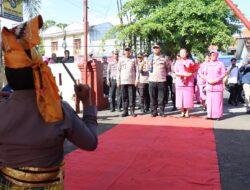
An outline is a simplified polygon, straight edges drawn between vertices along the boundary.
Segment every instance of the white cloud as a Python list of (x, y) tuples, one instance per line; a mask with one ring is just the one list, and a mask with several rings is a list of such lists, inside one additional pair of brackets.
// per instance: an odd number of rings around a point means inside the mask
[(90, 27), (92, 25), (96, 25), (101, 23), (108, 22), (112, 23), (114, 25), (118, 25), (119, 23), (119, 19), (117, 15), (110, 15), (106, 17), (102, 17), (104, 16), (95, 12), (89, 12), (88, 19), (89, 19), (89, 23)]

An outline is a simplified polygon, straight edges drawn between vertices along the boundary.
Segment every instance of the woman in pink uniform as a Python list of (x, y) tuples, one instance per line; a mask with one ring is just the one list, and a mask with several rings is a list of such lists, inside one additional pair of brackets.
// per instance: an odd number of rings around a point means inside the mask
[(210, 55), (206, 55), (205, 60), (204, 62), (200, 64), (200, 67), (197, 74), (197, 87), (199, 92), (201, 104), (202, 104), (202, 107), (205, 112), (206, 108), (206, 92), (205, 94), (206, 81), (204, 77), (204, 73), (206, 64), (210, 61)]
[(204, 75), (206, 82), (206, 91), (207, 115), (207, 119), (215, 119), (219, 120), (223, 115), (223, 92), (224, 88), (223, 83), (223, 79), (226, 73), (226, 71), (223, 63), (219, 61), (218, 60), (218, 52), (214, 51), (212, 52), (211, 53), (211, 58), (210, 62), (206, 63), (205, 69), (204, 71)]
[(181, 59), (176, 61), (174, 68), (175, 73), (176, 77), (175, 86), (176, 84), (176, 107), (181, 109), (181, 116), (184, 117), (189, 117), (189, 109), (193, 108), (194, 106), (193, 98), (194, 96), (194, 78), (193, 73), (187, 71), (186, 67), (187, 68), (194, 64), (192, 60), (188, 59), (187, 56), (188, 55), (186, 49), (181, 49), (180, 51), (180, 55)]

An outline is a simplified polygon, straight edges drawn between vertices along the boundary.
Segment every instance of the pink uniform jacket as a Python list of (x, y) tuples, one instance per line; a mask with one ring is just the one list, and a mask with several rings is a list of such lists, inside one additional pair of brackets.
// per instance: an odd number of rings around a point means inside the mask
[(204, 73), (206, 64), (208, 63), (206, 62), (205, 62), (201, 64), (198, 70), (197, 77), (197, 84), (200, 85), (205, 85), (206, 83), (206, 81), (202, 78), (205, 78)]
[[(206, 90), (210, 91), (214, 91), (216, 92), (220, 91), (220, 92), (224, 90), (223, 79), (226, 73), (226, 71), (225, 67), (223, 63), (219, 61), (211, 61), (205, 65), (204, 70), (204, 74), (206, 81)], [(216, 84), (212, 84), (212, 85), (207, 82), (212, 81), (210, 80), (218, 82)]]
[(184, 78), (177, 75), (185, 75), (190, 74), (185, 70), (184, 65), (187, 67), (191, 64), (193, 64), (193, 61), (189, 59), (185, 59), (187, 60), (177, 60), (174, 66), (174, 70), (176, 75), (176, 78), (175, 83), (177, 87), (190, 86), (194, 86), (194, 77), (193, 75), (189, 77), (187, 77), (186, 79), (182, 79)]

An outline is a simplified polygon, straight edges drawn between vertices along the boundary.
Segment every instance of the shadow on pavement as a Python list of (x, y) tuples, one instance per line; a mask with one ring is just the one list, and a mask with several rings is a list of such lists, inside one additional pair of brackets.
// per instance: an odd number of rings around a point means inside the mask
[[(105, 132), (109, 130), (118, 124), (110, 123), (103, 123), (99, 122), (98, 125), (98, 135), (100, 135)], [(77, 149), (77, 147), (70, 142), (71, 141), (65, 140), (64, 145), (64, 155), (65, 155)]]
[(118, 115), (113, 115), (101, 116), (97, 116), (98, 121), (107, 120), (114, 120), (112, 118), (116, 117), (120, 117), (121, 114), (116, 114)]

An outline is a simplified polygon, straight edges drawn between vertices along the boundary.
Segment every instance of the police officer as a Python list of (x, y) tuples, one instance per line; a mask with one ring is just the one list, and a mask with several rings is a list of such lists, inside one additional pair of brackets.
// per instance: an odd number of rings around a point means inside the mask
[(149, 75), (148, 66), (148, 62), (145, 58), (144, 60), (144, 55), (141, 53), (139, 53), (137, 57), (138, 69), (138, 73), (136, 83), (136, 85), (138, 88), (139, 93), (140, 97), (140, 104), (141, 112), (143, 113), (147, 113), (145, 112), (149, 111), (150, 102), (149, 91), (149, 84), (148, 79)]
[(102, 60), (103, 76), (103, 94), (106, 96), (110, 95), (109, 94), (109, 87), (107, 83), (108, 78), (107, 77), (107, 69), (108, 65), (107, 58), (108, 57), (104, 56), (103, 55)]
[(117, 103), (118, 111), (120, 111), (122, 106), (121, 92), (120, 87), (117, 87), (117, 69), (119, 57), (119, 53), (116, 49), (114, 52), (113, 50), (113, 59), (110, 63), (109, 61), (107, 69), (108, 86), (110, 86), (110, 94), (109, 92), (110, 98), (110, 111), (113, 112), (115, 111), (116, 99), (116, 95), (117, 97)]
[(149, 92), (150, 96), (151, 114), (152, 117), (156, 117), (158, 114), (157, 109), (159, 105), (160, 112), (159, 110), (159, 112), (160, 116), (164, 117), (165, 102), (166, 82), (166, 77), (168, 72), (169, 66), (161, 52), (160, 44), (158, 43), (157, 43), (153, 45), (153, 53), (149, 58), (149, 64), (148, 62), (149, 70)]
[(131, 49), (130, 47), (126, 47), (124, 51), (124, 56), (123, 58), (119, 60), (118, 64), (117, 75), (117, 86), (121, 86), (123, 103), (123, 112), (121, 116), (124, 117), (128, 116), (128, 108), (130, 105), (130, 115), (134, 117), (136, 117), (135, 110), (135, 106), (136, 90), (135, 83), (137, 72), (137, 66), (136, 59), (133, 58), (131, 53)]

